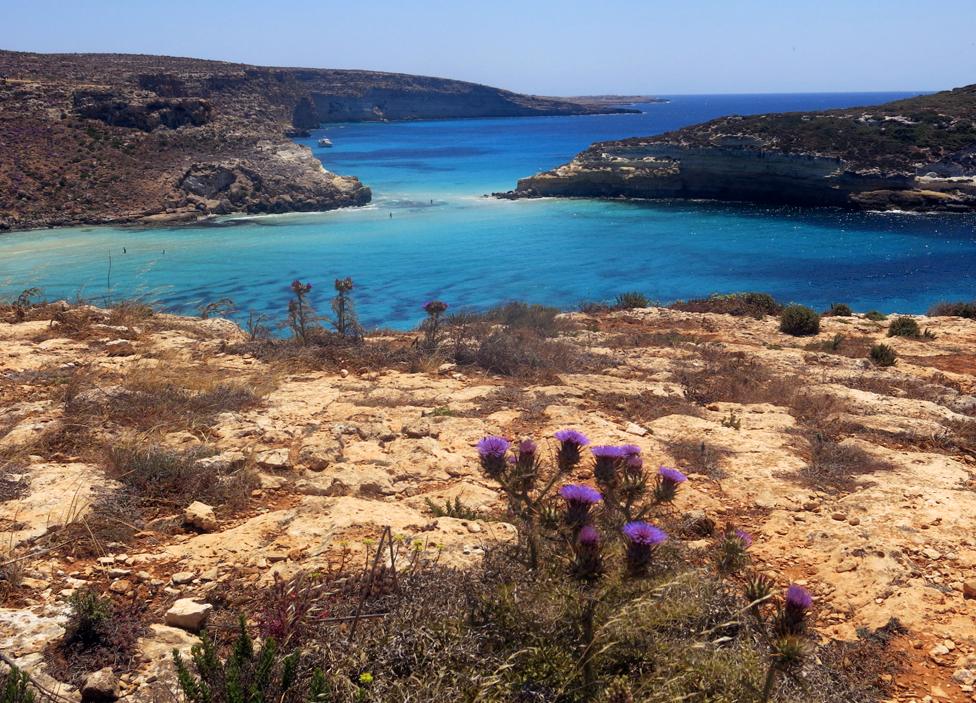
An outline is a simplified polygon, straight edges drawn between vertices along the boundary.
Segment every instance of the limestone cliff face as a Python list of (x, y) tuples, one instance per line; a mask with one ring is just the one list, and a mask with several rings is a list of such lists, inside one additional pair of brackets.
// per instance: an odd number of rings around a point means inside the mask
[(368, 203), (371, 191), (353, 177), (328, 173), (308, 150), (295, 145), (288, 136), (330, 121), (570, 114), (622, 111), (618, 108), (522, 95), (471, 83), (390, 73), (262, 67), (182, 58), (127, 55), (50, 55), (0, 51), (0, 230), (78, 224), (181, 220), (232, 212), (274, 212), (322, 210)]
[(899, 209), (949, 211), (976, 211), (976, 90), (964, 89), (870, 108), (805, 114), (767, 115), (748, 118), (730, 117), (663, 135), (595, 144), (562, 167), (520, 180), (515, 191), (505, 197), (550, 196), (707, 199), (868, 209)]

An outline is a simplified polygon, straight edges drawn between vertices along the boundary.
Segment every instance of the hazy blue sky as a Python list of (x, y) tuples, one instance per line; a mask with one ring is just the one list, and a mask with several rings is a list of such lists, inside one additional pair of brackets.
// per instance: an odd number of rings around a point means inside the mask
[(540, 94), (629, 93), (773, 92), (941, 89), (976, 82), (976, 0), (576, 0), (299, 0), (277, 2), (249, 0), (0, 0), (0, 48), (39, 51), (105, 51), (181, 55), (272, 65), (374, 69), (454, 77)]

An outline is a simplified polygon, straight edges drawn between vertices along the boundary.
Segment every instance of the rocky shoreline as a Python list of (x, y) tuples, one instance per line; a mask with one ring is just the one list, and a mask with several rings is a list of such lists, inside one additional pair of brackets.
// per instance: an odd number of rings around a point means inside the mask
[(539, 197), (588, 197), (662, 199), (700, 199), (808, 206), (832, 206), (862, 210), (896, 210), (926, 212), (976, 212), (976, 86), (868, 108), (725, 118), (658, 136), (597, 143), (560, 167), (520, 180), (513, 191), (497, 195), (508, 198)]
[(294, 143), (291, 138), (325, 122), (473, 117), (588, 114), (628, 111), (618, 107), (529, 96), (460, 81), (375, 72), (263, 67), (172, 57), (96, 54), (58, 55), (0, 51), (0, 231), (74, 225), (177, 222), (230, 213), (272, 213), (326, 210), (369, 203), (371, 191), (356, 178), (327, 172), (308, 149)]

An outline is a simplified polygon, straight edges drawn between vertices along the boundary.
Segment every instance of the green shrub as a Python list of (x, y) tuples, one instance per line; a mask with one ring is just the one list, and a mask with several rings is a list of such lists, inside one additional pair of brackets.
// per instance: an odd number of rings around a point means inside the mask
[(28, 676), (23, 672), (16, 668), (11, 668), (7, 673), (0, 673), (0, 703), (35, 703), (36, 697), (30, 686)]
[(504, 325), (509, 328), (523, 330), (530, 330), (546, 337), (556, 336), (566, 328), (566, 323), (556, 317), (562, 312), (558, 308), (516, 301), (511, 301), (490, 309), (485, 314), (485, 318), (491, 322)]
[(816, 335), (820, 330), (820, 316), (812, 309), (802, 305), (792, 304), (784, 308), (780, 315), (779, 331), (795, 336)]
[(852, 315), (852, 310), (848, 305), (841, 303), (834, 303), (825, 314), (826, 315), (838, 317), (848, 317)]
[(281, 657), (274, 639), (267, 640), (259, 652), (255, 651), (253, 640), (247, 632), (242, 617), (238, 637), (229, 656), (222, 661), (211, 639), (205, 635), (191, 650), (193, 673), (177, 651), (173, 653), (179, 687), (188, 703), (301, 703), (321, 700), (325, 690), (325, 679), (319, 672), (313, 673), (309, 681), (301, 681), (299, 656), (297, 652)]
[(891, 347), (885, 344), (878, 344), (871, 347), (869, 354), (869, 358), (878, 366), (887, 367), (893, 366), (896, 362), (897, 356), (895, 350)]
[(112, 616), (112, 605), (110, 600), (101, 597), (94, 590), (84, 589), (75, 592), (69, 599), (69, 616), (65, 627), (64, 642), (71, 644), (75, 643), (85, 646), (92, 646), (104, 642), (107, 638), (106, 628)]
[(618, 295), (614, 305), (614, 309), (623, 310), (649, 307), (650, 303), (647, 297), (643, 294), (639, 292), (626, 292)]
[(968, 302), (942, 302), (937, 304), (930, 308), (927, 314), (934, 317), (949, 316), (953, 316), (971, 319), (976, 319), (976, 301)]
[(864, 317), (869, 320), (874, 321), (882, 321), (887, 320), (887, 315), (875, 310), (865, 313)]
[(747, 316), (759, 319), (767, 315), (776, 315), (782, 311), (783, 306), (767, 293), (749, 292), (727, 294), (715, 294), (703, 299), (694, 299), (686, 301), (677, 301), (668, 307), (674, 309), (689, 312), (706, 312), (726, 314), (737, 316)]
[(917, 322), (909, 317), (903, 316), (897, 318), (890, 323), (887, 333), (889, 337), (896, 337), (919, 338), (921, 335), (921, 331)]

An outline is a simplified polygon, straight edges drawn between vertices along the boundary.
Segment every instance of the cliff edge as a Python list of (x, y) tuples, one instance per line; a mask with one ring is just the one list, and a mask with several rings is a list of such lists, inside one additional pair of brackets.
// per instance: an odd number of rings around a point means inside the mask
[(969, 212), (976, 209), (976, 85), (871, 107), (749, 116), (730, 116), (656, 136), (640, 137), (594, 144), (561, 167), (520, 180), (515, 191), (504, 195), (508, 197), (550, 196), (701, 199), (862, 209)]
[(311, 152), (288, 138), (324, 122), (498, 116), (564, 115), (622, 111), (611, 107), (522, 95), (481, 85), (451, 80), (378, 72), (293, 68), (274, 68), (174, 57), (104, 54), (40, 54), (0, 51), (0, 230), (84, 224), (179, 220), (232, 212), (263, 213), (324, 210), (368, 203), (372, 193), (356, 179), (326, 172)]

